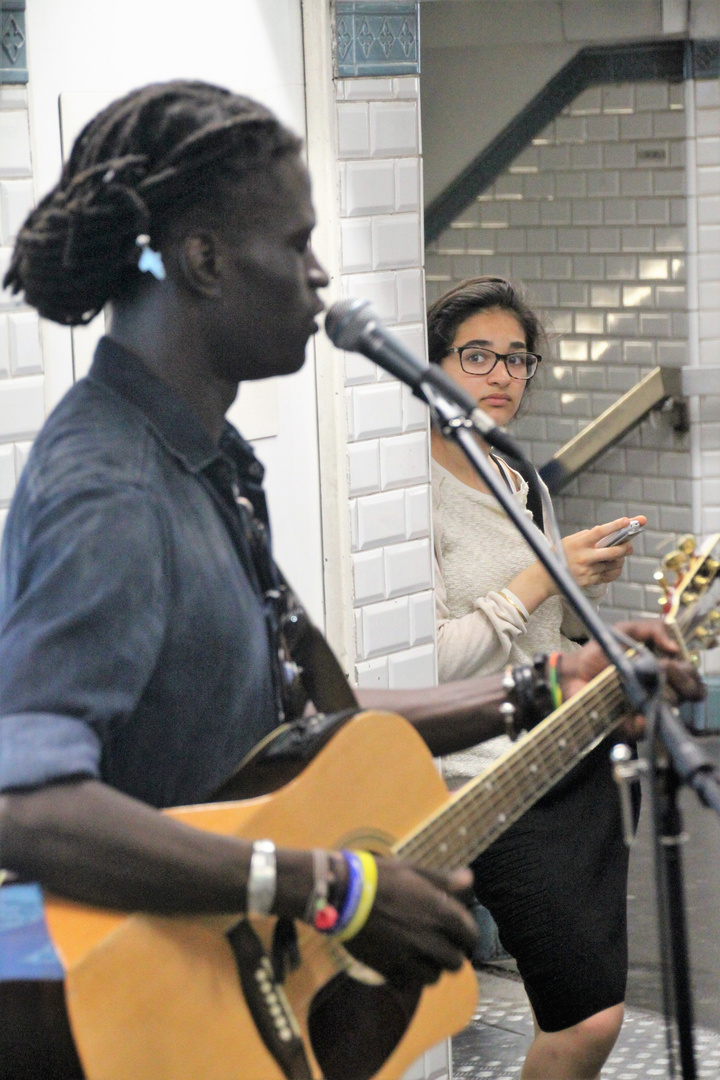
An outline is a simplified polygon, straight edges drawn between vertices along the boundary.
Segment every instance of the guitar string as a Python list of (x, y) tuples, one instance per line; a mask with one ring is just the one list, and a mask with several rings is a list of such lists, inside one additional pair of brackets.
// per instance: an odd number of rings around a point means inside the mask
[[(589, 721), (589, 714), (601, 707), (605, 713), (608, 705), (619, 706), (625, 698), (619, 687), (606, 688), (601, 687), (582, 701), (583, 712), (578, 714), (577, 707), (571, 708), (565, 716), (556, 720), (549, 729), (537, 733), (533, 743), (520, 745), (516, 754), (500, 763), (496, 775), (482, 774), (458, 800), (443, 809), (437, 817), (412, 837), (395, 845), (395, 853), (427, 865), (426, 859), (436, 853), (446, 860), (449, 848), (468, 848), (466, 837), (469, 825), (476, 828), (481, 818), (486, 818), (507, 800), (513, 789), (522, 791), (521, 784), (523, 780), (533, 796), (542, 786), (548, 790), (559, 778), (556, 769), (566, 772), (578, 759), (578, 750), (605, 733), (607, 723), (604, 719), (600, 730)], [(519, 756), (527, 768), (518, 778), (515, 770)], [(574, 735), (579, 737), (580, 745), (567, 745)], [(510, 822), (501, 818), (498, 822), (504, 829)]]
[[(434, 868), (441, 869), (451, 865), (464, 865), (492, 843), (495, 838), (521, 816), (528, 805), (522, 805), (518, 813), (511, 815), (502, 823), (496, 821), (491, 835), (486, 836), (482, 830), (489, 831), (483, 819), (489, 816), (489, 805), (507, 801), (517, 780), (511, 775), (517, 762), (512, 758), (503, 764), (502, 775), (490, 793), (483, 786), (484, 774), (469, 783), (473, 785), (466, 795), (440, 812), (440, 816), (408, 841), (400, 841), (393, 849), (394, 854), (409, 859), (429, 869)], [(604, 708), (604, 727), (614, 718), (611, 714), (626, 701), (618, 679), (613, 680), (614, 671), (603, 673), (610, 676), (579, 702), (567, 702), (565, 715), (542, 732), (538, 732), (537, 745), (532, 748), (537, 756), (547, 750), (554, 750), (562, 728), (574, 726), (579, 735), (581, 728), (587, 728), (587, 713)], [(347, 968), (351, 962), (344, 949), (327, 936), (313, 933), (303, 942), (302, 951), (307, 961), (329, 951), (340, 969)], [(449, 833), (458, 833), (458, 819), (469, 834), (475, 834), (465, 846), (468, 852), (473, 847), (473, 853), (457, 862), (449, 863), (446, 852), (440, 853), (437, 826), (441, 821), (443, 831), (448, 837), (448, 846), (453, 838)], [(592, 728), (584, 733), (592, 742), (600, 733)], [(553, 776), (547, 784), (548, 791), (559, 778)], [(530, 747), (520, 746), (521, 756)], [(413, 840), (423, 840), (414, 846)]]
[[(445, 857), (449, 848), (457, 846), (459, 826), (467, 828), (468, 824), (477, 827), (479, 820), (497, 812), (498, 806), (504, 804), (522, 780), (528, 781), (532, 794), (542, 787), (548, 789), (560, 776), (552, 770), (560, 763), (561, 771), (568, 771), (578, 758), (577, 750), (571, 746), (569, 753), (560, 754), (557, 743), (565, 737), (567, 747), (567, 732), (553, 724), (552, 732), (544, 732), (532, 747), (520, 747), (518, 755), (501, 763), (500, 770), (494, 777), (484, 774), (462, 798), (450, 806), (414, 837), (397, 845), (395, 852), (425, 864), (424, 860), (444, 842), (446, 846), (438, 853)], [(538, 758), (545, 774), (528, 777), (526, 772), (519, 779), (515, 774), (516, 757), (520, 754), (538, 768)], [(589, 726), (584, 718), (571, 717), (576, 732), (584, 728), (583, 744), (591, 743), (605, 731), (606, 723), (601, 731)], [(611, 698), (617, 697), (616, 705), (622, 701), (622, 693), (606, 695), (607, 701), (597, 700), (597, 704), (609, 704)], [(468, 848), (464, 834), (460, 834), (463, 848)], [(506, 820), (500, 819), (499, 824), (506, 825)]]

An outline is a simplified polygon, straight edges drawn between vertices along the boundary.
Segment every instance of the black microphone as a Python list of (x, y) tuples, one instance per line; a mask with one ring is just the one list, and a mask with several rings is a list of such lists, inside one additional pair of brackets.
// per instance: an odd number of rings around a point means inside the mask
[(367, 301), (356, 299), (349, 299), (335, 302), (325, 316), (325, 331), (335, 346), (346, 351), (361, 353), (410, 387), (416, 397), (428, 401), (422, 389), (424, 384), (432, 387), (462, 410), (489, 444), (515, 457), (522, 457), (521, 451), (513, 439), (478, 407), (475, 400), (464, 390), (437, 364), (426, 365), (417, 360), (401, 341), (384, 326)]

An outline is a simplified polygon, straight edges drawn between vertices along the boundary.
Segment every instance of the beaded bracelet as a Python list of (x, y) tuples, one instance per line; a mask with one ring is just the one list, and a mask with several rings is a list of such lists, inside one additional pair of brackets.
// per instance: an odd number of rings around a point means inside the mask
[(342, 853), (348, 869), (348, 885), (344, 901), (332, 934), (340, 934), (349, 924), (356, 912), (362, 896), (363, 880), (363, 866), (358, 853), (343, 849)]
[(369, 852), (362, 851), (355, 853), (362, 866), (362, 886), (360, 898), (355, 911), (345, 928), (334, 935), (338, 941), (344, 942), (350, 941), (360, 932), (367, 922), (375, 900), (377, 889), (378, 875), (377, 864), (374, 857)]
[(529, 730), (551, 713), (556, 707), (549, 679), (547, 655), (538, 653), (533, 659), (532, 665), (523, 664), (507, 668), (502, 683), (508, 699), (500, 708), (507, 733), (514, 741), (522, 731)]

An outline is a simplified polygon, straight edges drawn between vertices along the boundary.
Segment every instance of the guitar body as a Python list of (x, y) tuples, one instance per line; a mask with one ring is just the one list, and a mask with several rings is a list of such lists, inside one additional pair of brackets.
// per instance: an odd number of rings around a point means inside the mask
[[(46, 914), (49, 930), (66, 971), (66, 1002), (75, 1041), (88, 1080), (283, 1080), (284, 1074), (259, 1035), (241, 990), (235, 958), (225, 935), (238, 917), (172, 918), (118, 915), (47, 897)], [(424, 742), (407, 722), (390, 713), (363, 713), (346, 724), (297, 778), (275, 793), (244, 801), (169, 810), (170, 815), (198, 828), (247, 839), (270, 838), (280, 846), (308, 848), (315, 846), (365, 848), (383, 855), (451, 799)], [(478, 997), (475, 975), (468, 962), (458, 974), (446, 974), (418, 997), (375, 984), (340, 945), (298, 922), (301, 965), (287, 975), (284, 988), (299, 1025), (314, 1080), (397, 1080), (426, 1049), (467, 1025)], [(253, 927), (269, 952), (275, 919), (253, 918)]]

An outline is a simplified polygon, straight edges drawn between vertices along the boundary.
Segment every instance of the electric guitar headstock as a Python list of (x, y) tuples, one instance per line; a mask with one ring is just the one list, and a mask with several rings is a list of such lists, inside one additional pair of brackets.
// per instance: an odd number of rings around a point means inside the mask
[(664, 596), (659, 599), (667, 627), (674, 635), (685, 658), (697, 665), (699, 652), (720, 645), (720, 561), (715, 550), (720, 542), (720, 534), (713, 534), (698, 546), (694, 536), (688, 535), (681, 538), (676, 549), (667, 554), (662, 561), (662, 568), (655, 572), (654, 578), (663, 588)]

